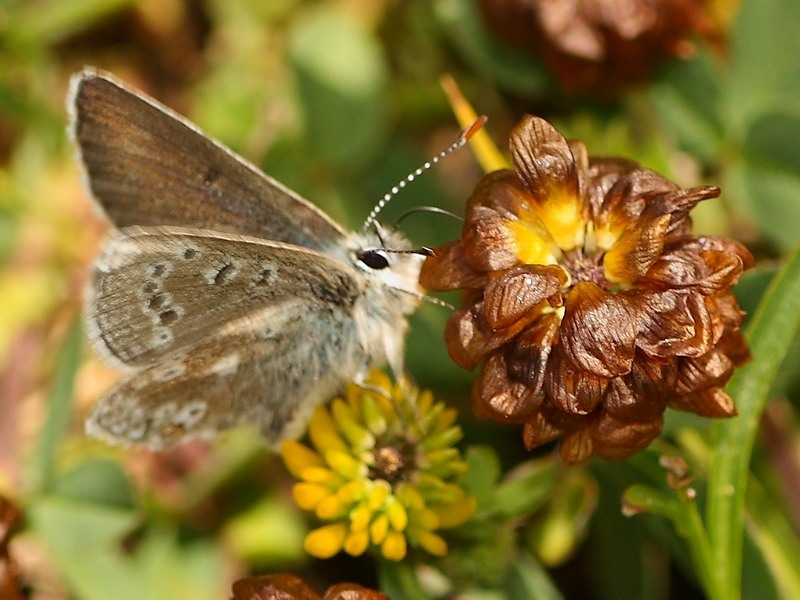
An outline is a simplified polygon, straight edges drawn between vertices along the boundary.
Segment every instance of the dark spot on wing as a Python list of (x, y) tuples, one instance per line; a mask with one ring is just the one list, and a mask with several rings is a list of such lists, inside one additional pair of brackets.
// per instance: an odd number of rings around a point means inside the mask
[(183, 258), (187, 260), (189, 260), (197, 256), (198, 252), (196, 249), (192, 248), (185, 248), (183, 252)]
[(262, 268), (258, 278), (255, 279), (254, 284), (257, 286), (265, 286), (273, 283), (275, 278), (274, 271), (272, 268)]
[(162, 325), (167, 326), (175, 322), (179, 317), (178, 313), (174, 309), (169, 309), (164, 311), (159, 314), (159, 323)]
[(152, 273), (154, 277), (160, 277), (164, 275), (167, 271), (167, 267), (164, 263), (160, 263), (153, 266), (153, 271)]
[(213, 283), (216, 285), (227, 283), (231, 279), (233, 278), (235, 271), (233, 265), (229, 263), (225, 263), (217, 272), (213, 278)]
[(149, 299), (148, 306), (149, 310), (157, 310), (163, 307), (167, 304), (167, 296), (164, 294), (156, 294)]
[(212, 186), (217, 180), (220, 174), (218, 169), (210, 165), (203, 178), (204, 185), (208, 187)]

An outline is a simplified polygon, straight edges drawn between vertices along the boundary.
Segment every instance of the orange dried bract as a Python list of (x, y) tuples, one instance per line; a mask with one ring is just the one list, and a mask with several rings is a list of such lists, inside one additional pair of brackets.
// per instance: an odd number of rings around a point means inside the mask
[(721, 389), (749, 355), (740, 327), (743, 315), (729, 289), (755, 261), (743, 244), (722, 238), (692, 235), (689, 211), (700, 201), (719, 196), (719, 188), (710, 185), (686, 189), (627, 159), (589, 159), (581, 142), (568, 142), (546, 121), (529, 115), (513, 130), (510, 143), (516, 169), (490, 173), (477, 186), (467, 205), (461, 239), (443, 245), (424, 265), (420, 282), (431, 290), (463, 289), (462, 305), (449, 319), (445, 332), (448, 352), (457, 364), (468, 369), (482, 366), (472, 394), (475, 414), (502, 423), (525, 423), (523, 439), (529, 449), (561, 437), (561, 456), (569, 463), (581, 462), (593, 455), (621, 459), (647, 446), (660, 433), (665, 409), (671, 407), (714, 418), (735, 415), (734, 403)]

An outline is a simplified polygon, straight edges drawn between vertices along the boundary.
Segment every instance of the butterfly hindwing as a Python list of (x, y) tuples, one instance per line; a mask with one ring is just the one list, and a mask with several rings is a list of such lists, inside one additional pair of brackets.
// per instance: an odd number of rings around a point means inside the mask
[(87, 431), (112, 443), (119, 444), (138, 443), (157, 450), (188, 436), (209, 437), (219, 431), (245, 424), (255, 425), (268, 441), (274, 443), (297, 434), (315, 406), (334, 395), (343, 379), (355, 377), (369, 360), (355, 338), (354, 331), (330, 313), (309, 311), (307, 306), (293, 304), (280, 314), (253, 324), (250, 329), (212, 337), (183, 354), (179, 353), (131, 375), (100, 399), (87, 423)]

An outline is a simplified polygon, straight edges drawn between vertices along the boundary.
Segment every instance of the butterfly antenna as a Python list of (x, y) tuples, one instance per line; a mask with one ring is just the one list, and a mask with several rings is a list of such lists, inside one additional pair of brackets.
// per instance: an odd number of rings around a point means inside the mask
[(458, 221), (463, 222), (464, 219), (452, 212), (442, 208), (433, 206), (418, 206), (410, 209), (405, 212), (396, 219), (396, 225), (398, 225), (409, 216), (418, 213), (431, 213), (446, 216)]
[(401, 180), (386, 193), (370, 212), (362, 228), (362, 232), (366, 232), (375, 222), (379, 214), (383, 209), (399, 192), (423, 173), (430, 169), (441, 160), (456, 150), (464, 146), (475, 133), (480, 130), (487, 120), (487, 117), (481, 116), (467, 128), (461, 132), (454, 142), (444, 150)]

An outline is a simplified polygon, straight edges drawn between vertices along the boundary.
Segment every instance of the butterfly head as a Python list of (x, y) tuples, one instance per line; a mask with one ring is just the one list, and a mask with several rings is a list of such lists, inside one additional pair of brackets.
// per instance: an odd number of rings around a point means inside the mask
[(396, 297), (400, 300), (403, 314), (410, 312), (418, 305), (422, 292), (418, 282), (419, 272), (425, 257), (413, 250), (408, 240), (398, 232), (377, 226), (374, 232), (353, 234), (353, 249), (350, 257), (356, 269), (363, 273), (366, 279), (391, 297)]

